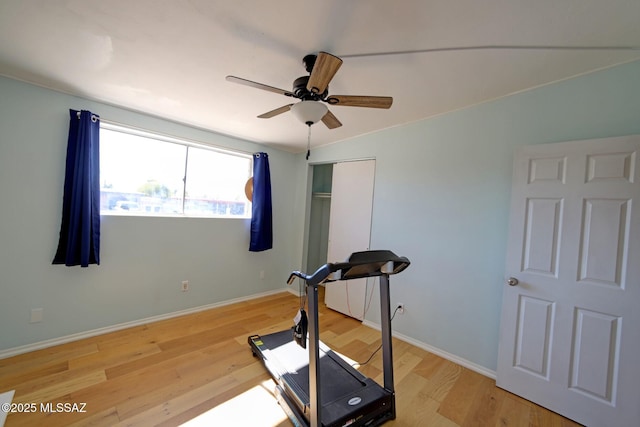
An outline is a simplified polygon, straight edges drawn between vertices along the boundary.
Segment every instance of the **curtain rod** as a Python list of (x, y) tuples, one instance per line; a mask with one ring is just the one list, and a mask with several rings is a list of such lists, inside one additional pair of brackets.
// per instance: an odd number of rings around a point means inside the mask
[[(115, 127), (119, 127), (153, 135), (154, 134), (166, 138), (186, 142), (194, 146), (204, 146), (222, 151), (233, 153), (239, 153), (252, 156), (257, 152), (225, 147), (214, 144), (174, 135), (167, 134), (162, 132), (154, 131), (130, 125), (101, 118), (101, 117), (92, 113), (91, 119), (94, 123), (98, 121), (105, 124), (111, 125)], [(77, 116), (79, 120), (81, 116), (81, 111), (77, 111)]]
[[(98, 122), (96, 121), (101, 120), (102, 121), (98, 115), (92, 114), (91, 117), (92, 122)], [(81, 111), (77, 111), (77, 118), (80, 119), (81, 117)]]

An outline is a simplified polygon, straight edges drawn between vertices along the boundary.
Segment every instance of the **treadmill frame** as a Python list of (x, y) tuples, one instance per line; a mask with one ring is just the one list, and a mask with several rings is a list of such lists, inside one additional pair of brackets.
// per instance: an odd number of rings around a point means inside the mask
[[(310, 315), (309, 319), (309, 390), (311, 427), (321, 427), (321, 403), (320, 388), (321, 384), (319, 346), (318, 298), (318, 284), (312, 285), (307, 283), (307, 291)], [(370, 425), (375, 426), (396, 418), (395, 391), (394, 385), (393, 370), (392, 337), (390, 311), (390, 299), (389, 276), (386, 272), (380, 275), (380, 297), (381, 323), (384, 388), (391, 394), (391, 404), (386, 416), (378, 422)]]
[[(394, 386), (390, 296), (389, 275), (398, 273), (406, 268), (410, 263), (407, 258), (397, 256), (389, 251), (366, 251), (352, 254), (348, 262), (342, 263), (326, 264), (318, 269), (311, 277), (296, 271), (291, 274), (287, 283), (291, 284), (296, 276), (305, 279), (309, 307), (308, 326), (309, 368), (309, 424), (306, 418), (291, 401), (285, 390), (280, 385), (276, 386), (276, 394), (281, 405), (285, 403), (288, 408), (282, 407), (294, 424), (315, 427), (322, 427), (321, 412), (320, 342), (319, 337), (318, 304), (318, 286), (322, 283), (337, 280), (346, 280), (354, 278), (371, 277), (379, 276), (383, 368), (384, 388), (390, 395), (391, 405), (382, 415), (373, 420), (367, 420), (367, 426), (377, 426), (396, 418), (395, 390)], [(260, 336), (250, 336), (248, 340), (256, 355), (256, 350), (261, 352), (253, 340)], [(354, 426), (360, 425), (357, 420), (348, 424)], [(373, 257), (373, 261), (367, 262), (369, 256)], [(268, 363), (263, 355), (263, 362)]]

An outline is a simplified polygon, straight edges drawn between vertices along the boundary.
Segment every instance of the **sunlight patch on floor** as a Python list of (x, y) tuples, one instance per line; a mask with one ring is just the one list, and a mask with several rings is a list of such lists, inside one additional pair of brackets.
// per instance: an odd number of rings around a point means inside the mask
[(362, 366), (358, 363), (360, 362), (355, 361), (347, 356), (334, 350), (332, 351), (335, 353), (343, 359), (343, 360), (356, 369), (356, 370), (360, 368)]
[(246, 425), (267, 427), (279, 425), (288, 418), (274, 397), (274, 384), (272, 380), (267, 380), (256, 386), (185, 423), (181, 425), (187, 427), (234, 425), (242, 426)]

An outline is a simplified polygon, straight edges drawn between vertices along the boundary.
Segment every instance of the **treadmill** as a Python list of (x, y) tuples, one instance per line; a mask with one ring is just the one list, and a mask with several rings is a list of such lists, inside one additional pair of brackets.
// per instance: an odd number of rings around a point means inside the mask
[[(392, 354), (389, 280), (389, 276), (401, 272), (410, 265), (410, 261), (387, 250), (373, 250), (353, 253), (346, 262), (324, 264), (310, 275), (297, 271), (292, 272), (287, 282), (290, 286), (297, 276), (305, 281), (308, 301), (308, 339), (305, 343), (308, 350), (297, 344), (291, 329), (266, 335), (254, 335), (247, 337), (254, 356), (261, 358), (265, 366), (276, 382), (276, 398), (295, 426), (300, 427), (377, 426), (396, 417)], [(329, 282), (379, 276), (384, 385), (382, 385), (363, 375), (319, 340), (318, 311), (318, 285)]]

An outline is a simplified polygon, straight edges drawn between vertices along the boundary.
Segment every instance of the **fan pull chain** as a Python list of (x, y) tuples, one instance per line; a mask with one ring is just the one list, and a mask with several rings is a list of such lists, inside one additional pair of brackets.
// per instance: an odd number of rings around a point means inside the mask
[(310, 147), (311, 129), (311, 124), (308, 124), (308, 136), (307, 147), (306, 160), (308, 160), (310, 156)]

